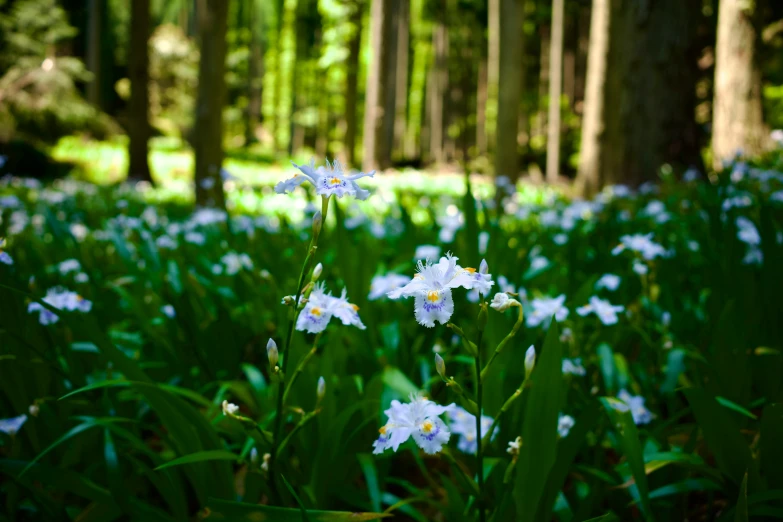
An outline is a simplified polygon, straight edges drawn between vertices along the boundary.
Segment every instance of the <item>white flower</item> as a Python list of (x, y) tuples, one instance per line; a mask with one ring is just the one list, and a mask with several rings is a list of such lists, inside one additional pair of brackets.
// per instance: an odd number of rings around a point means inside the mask
[(319, 333), (324, 330), (333, 316), (337, 317), (344, 325), (353, 325), (363, 330), (366, 329), (358, 314), (358, 306), (348, 303), (346, 289), (342, 291), (341, 297), (337, 298), (325, 292), (325, 287), (323, 283), (318, 283), (311, 293), (307, 303), (297, 319), (296, 329), (310, 333)]
[(250, 270), (254, 267), (251, 259), (246, 253), (238, 254), (235, 252), (229, 252), (221, 258), (221, 260), (226, 269), (225, 271), (227, 275), (232, 276), (237, 274), (243, 268)]
[(615, 291), (619, 287), (621, 280), (619, 276), (612, 274), (607, 273), (603, 275), (595, 284), (595, 288), (599, 290), (604, 288), (610, 291)]
[(624, 307), (619, 305), (612, 305), (609, 301), (601, 299), (596, 296), (591, 296), (587, 305), (577, 308), (577, 313), (581, 316), (585, 316), (591, 313), (595, 313), (604, 325), (612, 325), (618, 323), (618, 318), (617, 313), (624, 311)]
[(74, 276), (74, 281), (77, 283), (86, 283), (89, 281), (89, 277), (86, 273), (82, 272), (80, 272)]
[(562, 414), (559, 414), (557, 431), (559, 436), (564, 439), (568, 434), (570, 430), (575, 424), (575, 420), (570, 415), (566, 415)]
[(315, 188), (317, 195), (328, 197), (333, 195), (340, 198), (344, 195), (356, 196), (360, 200), (366, 199), (371, 193), (367, 190), (363, 189), (355, 182), (358, 178), (374, 176), (375, 172), (365, 173), (360, 172), (351, 176), (344, 172), (344, 167), (336, 158), (331, 164), (326, 159), (326, 165), (317, 167), (312, 159), (310, 164), (301, 166), (291, 163), (301, 172), (286, 180), (278, 183), (275, 187), (275, 191), (279, 194), (291, 192), (296, 187), (305, 182), (310, 182)]
[(645, 399), (641, 396), (632, 396), (625, 390), (621, 390), (616, 397), (624, 404), (615, 404), (614, 407), (619, 411), (630, 411), (632, 415), (635, 424), (639, 425), (648, 423), (652, 421), (653, 415), (645, 406)]
[(174, 307), (170, 304), (167, 304), (161, 307), (161, 311), (164, 315), (170, 319), (174, 319), (176, 316), (176, 312)]
[(488, 273), (488, 265), (486, 261), (482, 259), (478, 273), (469, 268), (465, 269), (470, 272), (473, 279), (472, 290), (476, 290), (480, 293), (485, 295), (488, 294), (494, 284), (491, 274)]
[(177, 243), (170, 237), (166, 235), (159, 236), (156, 241), (156, 244), (159, 249), (177, 249)]
[(739, 240), (749, 245), (755, 246), (760, 245), (761, 241), (760, 235), (754, 223), (749, 219), (743, 216), (739, 216), (736, 220), (736, 226), (738, 230), (737, 235)]
[(554, 236), (553, 237), (553, 242), (558, 245), (560, 246), (565, 245), (568, 241), (569, 238), (567, 234), (563, 233), (559, 233)]
[(230, 416), (234, 417), (239, 410), (239, 406), (235, 404), (230, 403), (225, 399), (222, 403), (222, 411), (225, 416)]
[(388, 448), (392, 448), (396, 452), (401, 444), (405, 442), (412, 436), (417, 445), (430, 455), (439, 452), (448, 441), (450, 437), (449, 429), (439, 416), (455, 407), (455, 405), (441, 406), (419, 395), (412, 395), (410, 404), (403, 404), (396, 400), (391, 401), (391, 407), (384, 412), (388, 418), (388, 423), (379, 429), (380, 436), (373, 444), (375, 454), (379, 454)]
[(642, 262), (638, 260), (635, 260), (632, 267), (633, 271), (639, 275), (644, 275), (648, 273), (649, 269), (647, 265)]
[[(478, 449), (478, 441), (476, 429), (476, 417), (459, 406), (456, 406), (448, 412), (449, 424), (452, 433), (459, 435), (457, 448), (461, 451), (468, 454), (476, 454)], [(494, 419), (486, 415), (482, 415), (481, 420), (481, 428), (482, 438), (486, 435), (493, 423)], [(497, 429), (493, 434), (492, 439), (493, 441), (497, 433)]]
[(495, 294), (489, 306), (499, 312), (504, 312), (509, 308), (513, 306), (519, 306), (519, 302), (517, 300), (510, 297), (504, 292), (500, 292)]
[(187, 232), (184, 237), (186, 242), (196, 245), (201, 246), (205, 244), (206, 240), (205, 236), (199, 232)]
[(474, 276), (476, 269), (464, 269), (457, 264), (457, 258), (448, 254), (435, 264), (419, 261), (416, 275), (407, 285), (392, 291), (387, 295), (392, 299), (397, 299), (401, 297), (415, 297), (415, 317), (420, 324), (426, 327), (435, 327), (435, 320), (442, 324), (446, 323), (452, 315), (454, 310), (454, 304), (451, 290), (460, 287), (472, 289), (476, 283)]
[(582, 364), (581, 358), (576, 358), (572, 359), (563, 359), (562, 364), (562, 374), (571, 374), (575, 375), (582, 376), (586, 375), (586, 371)]
[(637, 252), (646, 260), (652, 260), (658, 257), (665, 257), (667, 254), (665, 249), (660, 245), (652, 241), (653, 234), (650, 233), (645, 235), (641, 234), (625, 235), (620, 238), (620, 244), (612, 250), (612, 255), (617, 255), (626, 249)]
[(549, 261), (546, 257), (542, 256), (536, 256), (531, 259), (530, 264), (530, 270), (537, 271), (543, 269), (549, 265)]
[(10, 266), (14, 263), (13, 259), (8, 253), (3, 250), (6, 246), (6, 242), (4, 238), (0, 238), (0, 263), (2, 263)]
[(531, 301), (531, 305), (533, 309), (532, 313), (528, 314), (526, 321), (527, 327), (535, 327), (541, 324), (548, 325), (553, 315), (559, 323), (567, 318), (569, 314), (569, 310), (563, 306), (566, 297), (564, 294), (554, 298), (536, 298)]
[(518, 455), (522, 444), (522, 439), (518, 436), (515, 440), (508, 443), (508, 447), (507, 452), (514, 456)]
[(81, 266), (79, 261), (75, 259), (68, 259), (58, 264), (58, 270), (62, 276), (69, 274), (71, 272), (77, 272), (81, 270)]
[(27, 420), (28, 418), (26, 414), (21, 415), (16, 417), (4, 419), (0, 419), (0, 431), (9, 435), (15, 435)]
[[(81, 297), (77, 293), (60, 288), (50, 288), (43, 300), (43, 301), (57, 309), (68, 311), (78, 311), (84, 313), (90, 312), (92, 306), (92, 302)], [(39, 312), (39, 322), (43, 325), (49, 325), (58, 322), (59, 318), (57, 315), (37, 302), (33, 302), (28, 305), (28, 313)]]
[(439, 258), (441, 252), (441, 248), (437, 246), (431, 245), (421, 245), (416, 248), (414, 256), (414, 261), (423, 260), (433, 260)]
[(763, 253), (758, 247), (754, 246), (749, 246), (746, 254), (742, 262), (747, 265), (761, 265), (763, 262)]
[(370, 292), (368, 296), (368, 300), (377, 300), (387, 296), (388, 293), (410, 282), (410, 277), (394, 273), (389, 273), (385, 275), (377, 275), (373, 277), (370, 287)]

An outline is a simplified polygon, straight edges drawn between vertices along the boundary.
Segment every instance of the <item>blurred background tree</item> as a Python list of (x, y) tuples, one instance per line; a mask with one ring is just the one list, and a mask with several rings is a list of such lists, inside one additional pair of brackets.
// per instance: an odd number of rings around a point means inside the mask
[[(422, 168), (472, 171), (540, 181), (566, 183), (575, 180), (575, 189), (589, 195), (609, 183), (638, 184), (667, 172), (680, 173), (690, 167), (718, 166), (739, 149), (755, 155), (771, 147), (770, 130), (783, 126), (783, 2), (712, 0), (637, 2), (610, 0), (233, 0), (225, 3), (225, 32), (202, 24), (211, 4), (195, 0), (101, 1), (91, 0), (4, 0), (0, 5), (3, 34), (0, 50), (0, 142), (7, 156), (12, 140), (39, 148), (45, 155), (60, 137), (76, 134), (95, 140), (130, 140), (131, 177), (149, 179), (143, 158), (152, 156), (141, 146), (211, 158), (206, 171), (218, 186), (223, 154), (263, 165), (291, 158), (336, 157), (363, 168)], [(148, 169), (156, 175), (156, 160), (151, 158)], [(219, 204), (220, 196), (205, 198)]]

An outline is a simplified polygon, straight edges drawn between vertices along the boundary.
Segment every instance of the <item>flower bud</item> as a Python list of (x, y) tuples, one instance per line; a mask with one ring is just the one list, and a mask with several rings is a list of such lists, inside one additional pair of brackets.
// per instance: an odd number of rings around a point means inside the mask
[(496, 293), (491, 302), (490, 305), (492, 308), (499, 312), (504, 312), (509, 308), (513, 306), (519, 306), (519, 302), (516, 300), (509, 297), (507, 293), (501, 293)]
[(436, 353), (434, 358), (435, 360), (435, 365), (437, 373), (443, 378), (441, 379), (447, 380), (445, 369), (445, 361), (440, 355)]
[(326, 389), (326, 385), (325, 380), (323, 376), (320, 376), (317, 385), (317, 399), (319, 403), (323, 398), (324, 398)]
[(314, 237), (318, 237), (322, 229), (323, 219), (321, 211), (316, 211), (313, 217), (312, 226)]
[(484, 332), (487, 322), (488, 316), (486, 303), (482, 303), (480, 306), (479, 312), (477, 320), (477, 327), (480, 332)]
[(250, 460), (252, 464), (257, 465), (259, 459), (258, 450), (254, 447), (253, 447), (250, 452)]
[(482, 259), (479, 269), (479, 273), (484, 275), (488, 274), (488, 265), (485, 259)]
[(228, 416), (235, 417), (239, 409), (237, 405), (230, 403), (225, 399), (222, 403), (222, 411), (224, 415)]
[(278, 348), (274, 340), (270, 338), (267, 344), (267, 352), (270, 368), (274, 369), (279, 361), (279, 355)]
[(532, 344), (527, 350), (525, 356), (524, 364), (525, 370), (525, 375), (527, 379), (532, 372), (535, 366), (536, 354), (535, 349)]
[(319, 262), (315, 267), (312, 274), (311, 281), (315, 282), (316, 281), (317, 281), (322, 273), (323, 269), (323, 265)]
[(283, 297), (281, 303), (287, 306), (292, 306), (295, 304), (295, 300), (294, 296), (289, 295)]

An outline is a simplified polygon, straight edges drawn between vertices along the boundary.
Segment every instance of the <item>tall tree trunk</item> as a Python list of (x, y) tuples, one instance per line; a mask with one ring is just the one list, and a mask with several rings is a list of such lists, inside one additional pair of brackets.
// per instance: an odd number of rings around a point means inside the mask
[(101, 96), (103, 81), (103, 72), (101, 55), (102, 45), (102, 38), (106, 6), (105, 2), (98, 0), (89, 0), (88, 5), (87, 58), (87, 68), (92, 74), (92, 80), (88, 83), (86, 89), (87, 99), (94, 107), (101, 109), (104, 101)]
[(400, 159), (405, 159), (405, 153), (403, 143), (407, 125), (408, 82), (410, 30), (410, 0), (402, 0), (397, 4), (398, 16), (397, 25), (396, 60), (395, 81), (396, 79), (395, 96), (394, 137), (393, 150)]
[(346, 130), (344, 140), (348, 165), (355, 165), (356, 155), (357, 119), (358, 97), (358, 82), (359, 62), (361, 46), (362, 19), (364, 2), (358, 1), (352, 4), (352, 13), (350, 19), (351, 27), (353, 31), (348, 46), (349, 52), (346, 66), (347, 70), (346, 82), (345, 111)]
[(546, 180), (550, 183), (556, 182), (559, 174), (561, 122), (560, 105), (562, 90), (563, 48), (564, 13), (564, 0), (553, 0), (551, 28), (549, 91), (548, 132), (546, 170)]
[(720, 0), (718, 15), (714, 92), (712, 149), (714, 168), (720, 169), (723, 161), (731, 159), (739, 151), (749, 155), (760, 154), (767, 147), (767, 134), (763, 119), (761, 83), (761, 72), (758, 60), (757, 45), (760, 34), (755, 23), (754, 3), (740, 0)]
[(475, 137), (477, 153), (480, 156), (484, 156), (488, 152), (487, 141), (487, 136), (486, 115), (488, 98), (487, 59), (483, 59), (479, 62), (476, 97), (476, 133)]
[(522, 83), (522, 61), (524, 0), (500, 0), (500, 34), (498, 108), (496, 130), (495, 174), (517, 179), (519, 174), (518, 138), (520, 99)]
[(700, 165), (698, 129), (694, 120), (698, 48), (695, 44), (695, 26), (700, 12), (697, 3), (668, 0), (645, 4), (615, 0), (596, 0), (593, 5), (581, 152), (577, 185), (587, 197), (605, 185), (619, 182), (635, 184), (654, 179), (662, 164)]
[(372, 8), (370, 20), (370, 29), (372, 56), (367, 80), (363, 145), (363, 170), (383, 169), (389, 167), (391, 162), (390, 154), (393, 140), (395, 91), (394, 75), (396, 70), (394, 58), (396, 50), (396, 13), (394, 0), (372, 0)]
[(295, 95), (298, 90), (294, 89), (294, 78), (296, 62), (296, 39), (295, 28), (296, 24), (297, 0), (279, 0), (278, 23), (277, 44), (277, 70), (275, 86), (275, 131), (274, 140), (276, 150), (290, 152), (292, 145), (292, 117), (295, 104)]
[(257, 141), (256, 132), (258, 127), (262, 104), (262, 93), (264, 69), (261, 30), (263, 25), (263, 21), (260, 16), (260, 11), (254, 0), (249, 6), (248, 20), (249, 24), (249, 57), (247, 91), (248, 103), (245, 116), (245, 146), (251, 145)]
[(501, 0), (488, 0), (488, 27), (486, 89), (486, 99), (485, 116), (486, 150), (490, 152), (495, 151), (496, 139), (495, 131), (497, 126), (499, 77), (500, 73), (500, 4)]
[(222, 111), (224, 106), (226, 93), (225, 74), (226, 41), (228, 10), (228, 3), (223, 0), (198, 0), (197, 12), (200, 41), (200, 54), (194, 135), (196, 203), (200, 206), (205, 206), (225, 208), (225, 199), (221, 174), (223, 158), (223, 122)]
[(539, 70), (537, 112), (532, 133), (537, 140), (542, 140), (546, 133), (547, 119), (547, 113), (544, 102), (548, 92), (550, 68), (550, 56), (551, 40), (550, 27), (543, 25), (540, 29), (540, 47)]
[(129, 67), (129, 77), (131, 85), (131, 90), (128, 111), (129, 158), (128, 179), (152, 181), (148, 158), (148, 143), (151, 132), (149, 120), (149, 66), (150, 7), (149, 0), (133, 0), (131, 7)]
[(447, 60), (448, 56), (448, 35), (445, 20), (446, 3), (442, 2), (440, 17), (434, 24), (432, 33), (433, 63), (430, 73), (429, 82), (429, 90), (430, 152), (432, 161), (437, 164), (445, 160), (444, 106), (448, 82)]

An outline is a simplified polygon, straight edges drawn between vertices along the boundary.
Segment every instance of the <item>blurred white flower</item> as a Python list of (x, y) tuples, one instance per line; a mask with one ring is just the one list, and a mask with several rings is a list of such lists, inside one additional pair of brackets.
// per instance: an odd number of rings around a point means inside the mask
[(389, 292), (388, 296), (392, 299), (415, 297), (415, 317), (420, 324), (426, 327), (435, 327), (435, 320), (444, 325), (453, 314), (454, 308), (452, 290), (460, 287), (470, 289), (479, 284), (475, 277), (475, 269), (467, 269), (460, 267), (457, 263), (458, 258), (448, 254), (437, 263), (418, 261), (417, 272), (409, 283), (402, 287)]
[(242, 269), (252, 270), (253, 266), (252, 260), (250, 258), (246, 253), (238, 254), (232, 251), (224, 255), (221, 260), (226, 269), (225, 271), (227, 275), (232, 276), (237, 274)]
[(8, 265), (12, 265), (14, 262), (12, 258), (8, 253), (3, 250), (6, 248), (6, 241), (4, 238), (0, 238), (0, 263)]
[(557, 430), (558, 434), (561, 438), (565, 438), (568, 434), (570, 430), (575, 424), (575, 420), (571, 416), (560, 413), (558, 420), (558, 425)]
[(586, 371), (582, 364), (581, 358), (576, 358), (572, 359), (563, 359), (562, 364), (562, 374), (570, 374), (580, 376), (586, 375)]
[(522, 439), (518, 436), (514, 441), (510, 441), (508, 444), (507, 452), (513, 456), (518, 456), (522, 443)]
[[(450, 431), (459, 436), (457, 447), (461, 451), (468, 454), (476, 454), (478, 449), (478, 441), (476, 427), (476, 417), (459, 406), (454, 406), (448, 413)], [(482, 438), (486, 435), (493, 423), (494, 419), (486, 415), (481, 415), (481, 428)], [(496, 429), (492, 436), (492, 440), (494, 440), (498, 432)]]
[(619, 411), (630, 411), (632, 415), (634, 423), (638, 425), (646, 424), (652, 421), (653, 415), (645, 406), (645, 399), (641, 396), (632, 396), (630, 393), (623, 389), (618, 393), (617, 398), (623, 403), (619, 404), (614, 404), (615, 409)]
[(4, 419), (0, 419), (0, 431), (9, 435), (15, 435), (21, 428), (27, 420), (28, 418), (26, 414), (21, 415), (16, 417)]
[(80, 272), (74, 276), (74, 281), (81, 284), (89, 282), (89, 278), (88, 274), (84, 272)]
[(77, 272), (81, 270), (81, 265), (79, 261), (75, 259), (69, 259), (62, 262), (57, 265), (59, 273), (64, 276), (72, 272)]
[(184, 237), (186, 242), (196, 245), (201, 246), (205, 244), (206, 240), (205, 236), (199, 232), (191, 232), (186, 233)]
[(658, 257), (665, 257), (667, 254), (665, 249), (660, 245), (652, 241), (653, 233), (641, 234), (625, 235), (620, 238), (620, 244), (612, 250), (612, 255), (619, 255), (623, 250), (627, 249), (638, 253), (646, 260), (652, 260)]
[(159, 249), (177, 249), (177, 243), (170, 237), (166, 235), (159, 236), (156, 241), (156, 244)]
[(222, 411), (225, 416), (229, 416), (234, 417), (239, 410), (239, 406), (235, 404), (229, 403), (226, 399), (222, 403)]
[(377, 275), (373, 277), (370, 287), (370, 292), (368, 296), (368, 300), (377, 300), (385, 297), (389, 292), (407, 284), (410, 280), (410, 277), (394, 273), (390, 273), (383, 275)]
[(619, 276), (612, 274), (607, 273), (602, 276), (595, 284), (595, 288), (599, 290), (602, 289), (606, 289), (610, 291), (615, 291), (619, 287), (621, 280)]
[(431, 245), (421, 245), (416, 248), (414, 256), (414, 261), (424, 260), (422, 261), (438, 259), (440, 255), (441, 248), (437, 246)]
[(490, 238), (490, 234), (486, 231), (481, 231), (478, 236), (478, 251), (480, 255), (485, 255), (487, 251), (488, 245)]
[(370, 196), (370, 191), (361, 188), (356, 182), (357, 179), (374, 176), (375, 172), (365, 173), (360, 172), (356, 174), (350, 175), (344, 172), (345, 167), (336, 158), (331, 164), (327, 159), (325, 166), (316, 167), (313, 159), (310, 164), (301, 166), (291, 163), (301, 172), (286, 180), (278, 183), (273, 190), (279, 194), (289, 193), (296, 187), (305, 182), (311, 183), (315, 188), (316, 194), (327, 197), (334, 196), (340, 198), (344, 195), (354, 196), (358, 199), (363, 200)]
[(176, 312), (174, 307), (170, 304), (167, 304), (161, 307), (161, 311), (164, 315), (170, 319), (174, 319), (176, 316)]
[(638, 260), (634, 260), (632, 268), (634, 272), (641, 276), (642, 275), (646, 275), (649, 271), (649, 269), (647, 265), (642, 262)]
[[(69, 291), (59, 287), (55, 287), (48, 290), (46, 295), (43, 299), (44, 302), (59, 310), (70, 311), (78, 311), (84, 313), (89, 312), (92, 308), (92, 302), (83, 298), (75, 292)], [(28, 313), (32, 313), (39, 312), (39, 322), (43, 325), (49, 325), (58, 322), (59, 318), (57, 315), (37, 302), (33, 302), (28, 305)]]
[(596, 296), (590, 296), (588, 304), (577, 308), (577, 313), (581, 316), (585, 316), (591, 313), (594, 313), (604, 325), (615, 325), (618, 321), (617, 313), (624, 311), (625, 307), (618, 305), (613, 305), (607, 300), (600, 299)]
[(561, 322), (567, 318), (569, 314), (569, 310), (564, 305), (566, 296), (564, 294), (554, 298), (545, 297), (533, 299), (530, 303), (533, 309), (532, 313), (528, 314), (526, 320), (527, 327), (535, 327), (542, 324), (547, 327), (553, 315), (558, 322)]
[(755, 246), (760, 245), (761, 241), (760, 235), (754, 223), (749, 219), (743, 216), (740, 216), (736, 218), (737, 235), (738, 239), (748, 245)]
[(411, 395), (409, 404), (405, 404), (393, 399), (391, 407), (384, 412), (388, 419), (388, 423), (379, 429), (380, 436), (373, 444), (374, 449), (373, 454), (379, 454), (390, 447), (396, 452), (401, 444), (405, 442), (412, 436), (417, 445), (429, 454), (434, 454), (440, 451), (450, 438), (450, 432), (443, 420), (439, 416), (453, 409), (456, 405), (441, 406), (419, 395)]

